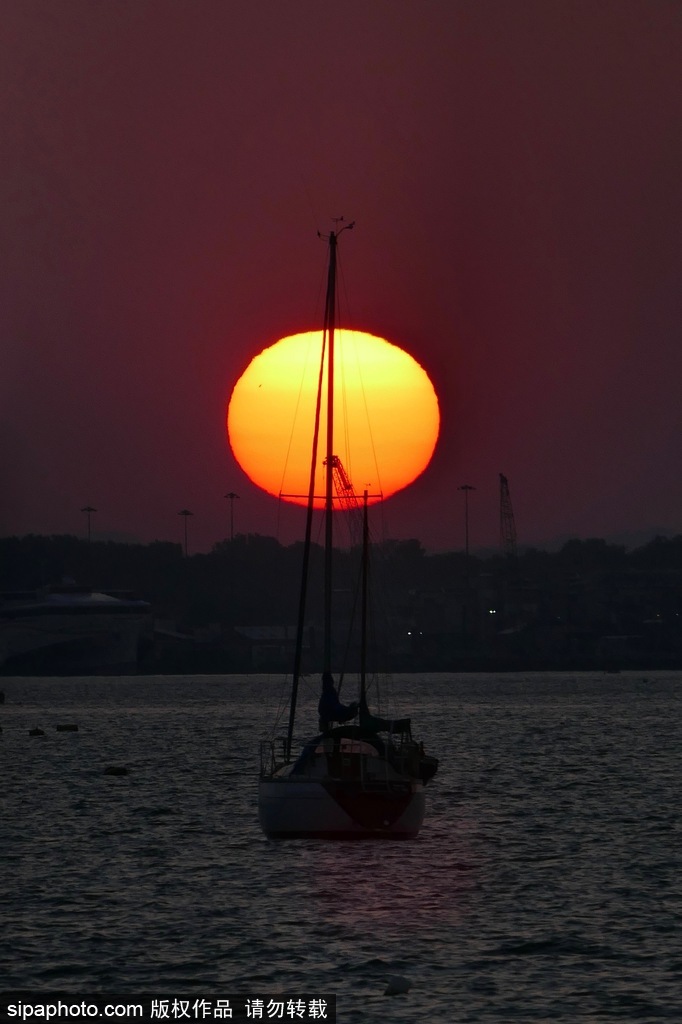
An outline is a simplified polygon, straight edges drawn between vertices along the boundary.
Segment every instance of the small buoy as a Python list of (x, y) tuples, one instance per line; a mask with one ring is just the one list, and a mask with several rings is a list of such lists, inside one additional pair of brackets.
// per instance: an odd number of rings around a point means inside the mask
[(72, 724), (58, 724), (55, 729), (60, 732), (78, 732), (78, 725), (74, 723)]
[(110, 766), (104, 769), (104, 774), (114, 776), (123, 776), (128, 774), (128, 768), (124, 766)]
[(410, 982), (405, 978), (401, 976), (394, 976), (389, 978), (387, 987), (383, 995), (390, 995), (403, 994), (408, 992), (410, 988)]
[(39, 728), (36, 728), (29, 730), (29, 735), (32, 736), (44, 736), (45, 734), (43, 730)]

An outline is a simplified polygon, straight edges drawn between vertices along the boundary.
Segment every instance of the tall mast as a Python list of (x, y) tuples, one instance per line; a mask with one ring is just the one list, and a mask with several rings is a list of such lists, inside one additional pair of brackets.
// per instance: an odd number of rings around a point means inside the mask
[(323, 344), (321, 354), (317, 391), (308, 494), (305, 537), (302, 565), (294, 661), (289, 721), (286, 745), (286, 756), (288, 761), (291, 755), (297, 698), (298, 684), (301, 672), (306, 601), (307, 594), (314, 504), (321, 403), (323, 385), (325, 353)]
[(332, 510), (333, 458), (333, 391), (334, 387), (333, 370), (334, 363), (333, 356), (336, 298), (336, 246), (338, 235), (347, 228), (352, 228), (355, 223), (349, 223), (331, 233), (328, 239), (330, 252), (326, 301), (323, 326), (323, 340), (320, 361), (307, 508), (306, 525), (294, 662), (289, 720), (286, 744), (287, 760), (291, 754), (297, 699), (298, 683), (301, 671), (304, 623), (312, 531), (318, 444), (325, 360), (328, 368), (328, 394), (326, 478), (325, 495), (326, 523), (325, 530), (325, 589), (324, 612), (324, 672), (331, 672), (331, 598), (332, 586), (331, 569), (332, 565), (331, 556), (333, 536), (331, 514)]
[(325, 514), (324, 604), (324, 620), (323, 673), (331, 673), (331, 632), (332, 613), (331, 605), (332, 583), (333, 511), (333, 471), (334, 440), (333, 433), (334, 399), (334, 342), (336, 303), (336, 272), (337, 234), (332, 231), (329, 236), (329, 262), (324, 327), (326, 338), (327, 364), (327, 414), (326, 437)]
[[(334, 341), (336, 318), (336, 278), (337, 240), (342, 231), (353, 228), (355, 222), (351, 222), (329, 233), (329, 262), (324, 322), (324, 339), (326, 343), (327, 363), (327, 412), (326, 437), (325, 516), (324, 604), (323, 673), (331, 673), (332, 665), (332, 560), (333, 538), (333, 489), (334, 443), (333, 421), (334, 417)], [(344, 219), (338, 217), (337, 224)]]
[(367, 710), (366, 689), (367, 631), (368, 604), (369, 540), (368, 513), (368, 492), (365, 488), (363, 495), (363, 520), (362, 543), (362, 578), (361, 629), (360, 692), (360, 708), (362, 713)]

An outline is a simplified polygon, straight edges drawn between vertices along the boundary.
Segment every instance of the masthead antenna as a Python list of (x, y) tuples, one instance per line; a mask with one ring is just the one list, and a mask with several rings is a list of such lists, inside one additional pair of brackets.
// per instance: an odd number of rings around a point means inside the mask
[[(332, 219), (335, 225), (335, 230), (331, 233), (337, 236), (343, 231), (347, 229), (352, 229), (355, 225), (355, 221), (345, 222), (345, 217), (341, 216)], [(317, 233), (318, 237), (328, 240), (330, 236), (322, 234), (318, 229)], [(339, 227), (340, 223), (344, 226)]]

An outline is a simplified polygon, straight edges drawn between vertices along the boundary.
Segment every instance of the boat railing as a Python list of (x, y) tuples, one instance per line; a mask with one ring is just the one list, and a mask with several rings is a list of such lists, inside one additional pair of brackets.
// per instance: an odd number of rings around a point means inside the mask
[(375, 752), (371, 754), (362, 750), (362, 744), (349, 743), (343, 748), (338, 742), (325, 753), (326, 774), (332, 779), (359, 784), (361, 788), (370, 790), (392, 788), (403, 783), (420, 777), (421, 746), (416, 742), (406, 737), (402, 737), (396, 741), (392, 738), (379, 755)]
[(398, 772), (411, 776), (417, 776), (419, 773), (419, 766), (422, 753), (422, 749), (419, 743), (410, 738), (401, 738), (399, 742), (392, 741), (390, 748), (389, 759)]
[(261, 777), (268, 777), (274, 775), (277, 771), (288, 763), (286, 738), (279, 737), (273, 740), (262, 740), (260, 746), (260, 773)]

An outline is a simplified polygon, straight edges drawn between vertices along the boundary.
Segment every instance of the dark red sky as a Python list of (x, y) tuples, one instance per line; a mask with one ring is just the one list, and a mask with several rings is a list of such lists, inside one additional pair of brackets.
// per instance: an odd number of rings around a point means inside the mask
[(356, 219), (356, 232), (344, 236), (343, 261), (350, 326), (384, 335), (409, 350), (428, 370), (439, 393), (444, 426), (434, 461), (418, 483), (385, 504), (385, 530), (393, 537), (419, 537), (431, 551), (463, 544), (462, 482), (477, 486), (470, 499), (472, 545), (495, 545), (498, 534), (498, 472), (508, 475), (520, 541), (537, 544), (568, 536), (607, 536), (652, 529), (682, 532), (681, 415), (682, 131), (682, 6), (675, 0), (515, 0), (288, 0), (23, 1), (3, 4), (0, 50), (1, 137), (0, 278), (2, 534), (84, 532), (83, 504), (96, 506), (95, 530), (141, 539), (181, 540), (180, 508), (191, 508), (190, 547), (206, 551), (229, 530), (228, 490), (236, 491), (235, 529), (293, 539), (300, 533), (300, 510), (285, 511), (249, 483), (232, 459), (225, 437), (225, 409), (234, 382), (255, 353), (284, 334), (315, 327), (326, 252), (314, 233), (339, 213)]

